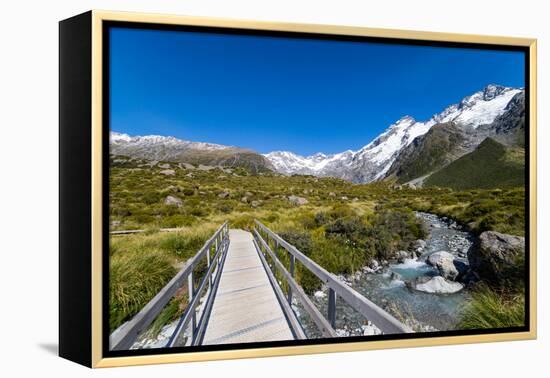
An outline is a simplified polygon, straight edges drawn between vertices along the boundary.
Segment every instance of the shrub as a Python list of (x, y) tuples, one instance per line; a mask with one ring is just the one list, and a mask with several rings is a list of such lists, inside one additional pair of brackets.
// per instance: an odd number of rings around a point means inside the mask
[(280, 237), (295, 247), (301, 252), (307, 256), (311, 256), (311, 254), (313, 247), (313, 242), (311, 237), (309, 233), (292, 230), (290, 230), (277, 233)]
[(322, 212), (324, 211), (316, 213), (314, 219), (317, 226), (322, 226), (328, 223), (329, 221), (329, 217), (326, 212)]
[(192, 207), (187, 210), (188, 213), (194, 216), (199, 217), (203, 217), (209, 214), (209, 210), (207, 207), (203, 206), (202, 207), (196, 206), (197, 207)]
[(148, 214), (138, 214), (134, 216), (134, 220), (138, 223), (145, 224), (153, 223), (156, 219), (152, 216)]
[(409, 249), (412, 242), (420, 238), (425, 238), (427, 233), (422, 223), (418, 221), (412, 212), (390, 211), (381, 211), (370, 217), (371, 225), (367, 231), (368, 241), (366, 247), (367, 251), (375, 250), (378, 257), (385, 259), (391, 259), (398, 250)]
[(317, 227), (313, 213), (309, 212), (301, 212), (296, 216), (296, 220), (303, 228), (308, 229), (313, 229)]
[(340, 205), (336, 205), (328, 212), (328, 216), (333, 220), (340, 218), (348, 217), (351, 216), (355, 215), (355, 214), (354, 210), (347, 205), (345, 204), (338, 204)]
[(182, 192), (185, 196), (193, 196), (195, 192), (196, 191), (192, 188), (184, 188), (183, 187)]
[(196, 218), (190, 215), (176, 214), (161, 219), (161, 227), (170, 228), (174, 228), (186, 226), (190, 226), (196, 223)]
[(265, 216), (265, 221), (271, 223), (276, 221), (280, 218), (278, 214), (276, 213), (270, 213), (266, 218)]
[(141, 198), (142, 202), (146, 204), (153, 204), (159, 202), (161, 199), (161, 195), (159, 192), (155, 191), (150, 191), (145, 193), (144, 193)]
[(225, 214), (229, 214), (234, 210), (232, 206), (231, 205), (226, 203), (223, 203), (219, 205), (218, 208), (219, 211)]
[(254, 220), (255, 218), (251, 215), (247, 214), (243, 214), (233, 219), (230, 223), (230, 227), (233, 228), (249, 230), (253, 229), (254, 225)]

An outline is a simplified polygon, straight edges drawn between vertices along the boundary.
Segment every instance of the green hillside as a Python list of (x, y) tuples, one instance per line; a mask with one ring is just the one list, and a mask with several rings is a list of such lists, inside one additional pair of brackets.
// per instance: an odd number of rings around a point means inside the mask
[(404, 183), (432, 172), (444, 166), (454, 160), (461, 153), (460, 146), (463, 142), (464, 138), (460, 131), (451, 123), (445, 123), (434, 125), (423, 138), (419, 138), (414, 141), (403, 151), (389, 170), (387, 177), (397, 177), (397, 183)]
[(424, 186), (432, 186), (447, 187), (459, 190), (471, 189), (507, 188), (521, 186), (524, 184), (525, 171), (524, 166), (524, 150), (521, 148), (508, 148), (488, 137), (472, 152), (458, 159), (430, 176), (425, 182)]

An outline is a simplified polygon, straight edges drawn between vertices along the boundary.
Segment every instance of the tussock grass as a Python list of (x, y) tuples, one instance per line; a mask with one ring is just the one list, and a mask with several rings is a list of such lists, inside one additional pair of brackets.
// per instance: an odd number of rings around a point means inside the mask
[(109, 309), (110, 313), (109, 324), (112, 331), (140, 310), (177, 272), (163, 251), (151, 249), (137, 249), (129, 253), (114, 253), (110, 259), (110, 304)]
[[(216, 229), (215, 224), (205, 223), (199, 228), (183, 228), (179, 231), (173, 233), (155, 232), (139, 234), (115, 236), (111, 238), (110, 257), (110, 323), (111, 332), (138, 312), (177, 272), (179, 266), (197, 253), (200, 248)], [(198, 278), (204, 267), (200, 266), (196, 269)], [(163, 314), (167, 319), (174, 314), (170, 311), (171, 315)], [(158, 330), (162, 327), (157, 324)]]
[(525, 323), (525, 300), (523, 292), (497, 292), (486, 285), (479, 285), (472, 293), (472, 299), (467, 304), (463, 310), (461, 316), (461, 320), (459, 324), (459, 328), (464, 329), (484, 329), (514, 327), (523, 326)]
[(156, 337), (160, 332), (165, 325), (175, 320), (180, 317), (183, 313), (188, 303), (188, 299), (187, 292), (183, 295), (178, 295), (169, 302), (169, 303), (161, 312), (153, 322), (149, 328), (148, 332), (148, 336), (152, 337)]

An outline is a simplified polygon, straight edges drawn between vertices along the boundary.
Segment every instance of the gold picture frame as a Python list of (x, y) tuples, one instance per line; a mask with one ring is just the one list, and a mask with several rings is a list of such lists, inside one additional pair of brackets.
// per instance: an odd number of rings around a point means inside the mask
[[(89, 116), (91, 133), (86, 137), (90, 144), (89, 190), (91, 195), (89, 206), (90, 215), (89, 244), (80, 248), (89, 248), (89, 258), (78, 269), (89, 270), (90, 293), (84, 297), (89, 300), (90, 316), (85, 321), (91, 321), (89, 332), (90, 347), (83, 353), (89, 353), (89, 359), (71, 355), (68, 348), (75, 345), (67, 341), (67, 348), (60, 342), (60, 355), (92, 367), (108, 367), (198, 361), (337, 352), (398, 348), (535, 339), (537, 335), (536, 261), (537, 159), (536, 136), (537, 112), (536, 65), (537, 39), (387, 29), (347, 26), (270, 22), (138, 13), (117, 12), (94, 10), (85, 14), (85, 29), (89, 28), (90, 43), (85, 48), (90, 48), (90, 90)], [(112, 357), (103, 357), (103, 328), (104, 300), (103, 296), (104, 240), (103, 220), (105, 205), (103, 194), (104, 142), (103, 85), (104, 61), (103, 50), (104, 22), (121, 22), (145, 24), (178, 25), (319, 34), (326, 34), (416, 41), (451, 42), (484, 45), (520, 46), (528, 49), (529, 63), (529, 116), (529, 228), (529, 268), (529, 331), (521, 332), (414, 338), (322, 344), (205, 351), (186, 353), (174, 353)], [(61, 295), (70, 295), (63, 291), (70, 279), (61, 277)], [(60, 312), (71, 312), (68, 303), (60, 303)], [(61, 35), (61, 47), (68, 46), (72, 43), (76, 46), (77, 42), (65, 42)], [(61, 339), (69, 339), (68, 332), (61, 331)], [(65, 317), (60, 316), (60, 322), (64, 325), (71, 313)], [(61, 114), (66, 104), (62, 94)], [(61, 229), (62, 238), (69, 229)], [(77, 325), (71, 332), (86, 325)], [(62, 253), (61, 260), (66, 256)]]

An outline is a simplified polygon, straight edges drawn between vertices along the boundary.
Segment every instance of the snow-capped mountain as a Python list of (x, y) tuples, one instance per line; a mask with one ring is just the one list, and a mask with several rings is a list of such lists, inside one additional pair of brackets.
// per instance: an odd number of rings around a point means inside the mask
[[(329, 154), (318, 153), (306, 157), (287, 151), (276, 151), (261, 155), (248, 149), (209, 143), (185, 141), (172, 137), (154, 135), (144, 136), (132, 136), (111, 131), (110, 140), (110, 152), (115, 155), (122, 155), (151, 160), (182, 162), (196, 164), (234, 166), (244, 167), (256, 172), (274, 170), (283, 174), (300, 174), (336, 177), (359, 183), (365, 183), (389, 177), (407, 177), (415, 163), (416, 157), (430, 155), (429, 146), (443, 136), (453, 134), (460, 140), (453, 152), (440, 161), (440, 165), (474, 149), (487, 137), (495, 137), (500, 141), (517, 139), (517, 120), (522, 117), (521, 112), (524, 107), (521, 97), (525, 91), (521, 88), (512, 88), (495, 85), (488, 85), (484, 89), (466, 97), (458, 103), (449, 106), (441, 112), (424, 121), (418, 121), (410, 116), (403, 117), (389, 127), (375, 139), (357, 151), (348, 150), (337, 154)], [(423, 144), (418, 142), (427, 139)], [(419, 148), (424, 149), (421, 154)]]
[[(194, 142), (182, 140), (174, 137), (154, 135), (142, 136), (131, 136), (127, 134), (112, 131), (110, 134), (110, 140), (111, 152), (116, 154), (132, 156), (140, 153), (148, 155), (147, 159), (166, 160), (171, 160), (172, 155), (181, 153), (184, 150), (190, 149), (214, 151), (227, 149), (232, 147), (215, 144), (200, 142)], [(160, 150), (158, 147), (162, 147)]]
[(264, 155), (270, 160), (278, 172), (286, 174), (300, 174), (321, 175), (330, 171), (330, 169), (343, 164), (347, 165), (351, 164), (354, 152), (349, 150), (342, 153), (330, 155), (326, 155), (322, 153), (318, 153), (307, 157), (304, 157), (288, 151), (276, 151)]
[(254, 172), (258, 172), (275, 169), (270, 162), (263, 156), (251, 150), (230, 146), (201, 142), (193, 142), (171, 137), (154, 135), (144, 136), (132, 136), (116, 132), (110, 132), (110, 153), (114, 155), (120, 155), (148, 160), (180, 162), (201, 165), (235, 167), (244, 167)]
[(433, 115), (428, 121), (418, 121), (409, 116), (402, 117), (378, 137), (358, 151), (346, 151), (341, 153), (330, 155), (319, 153), (311, 156), (305, 157), (290, 152), (282, 151), (272, 152), (264, 155), (281, 174), (307, 174), (319, 176), (333, 176), (357, 182), (369, 182), (384, 178), (390, 168), (401, 151), (408, 146), (417, 138), (427, 133), (434, 125), (444, 123), (451, 123), (468, 133), (475, 133), (478, 128), (483, 125), (490, 125), (498, 117), (504, 113), (509, 102), (519, 93), (524, 91), (520, 88), (513, 88), (494, 85), (489, 85), (482, 90), (466, 97), (461, 101), (448, 107), (440, 113)]

